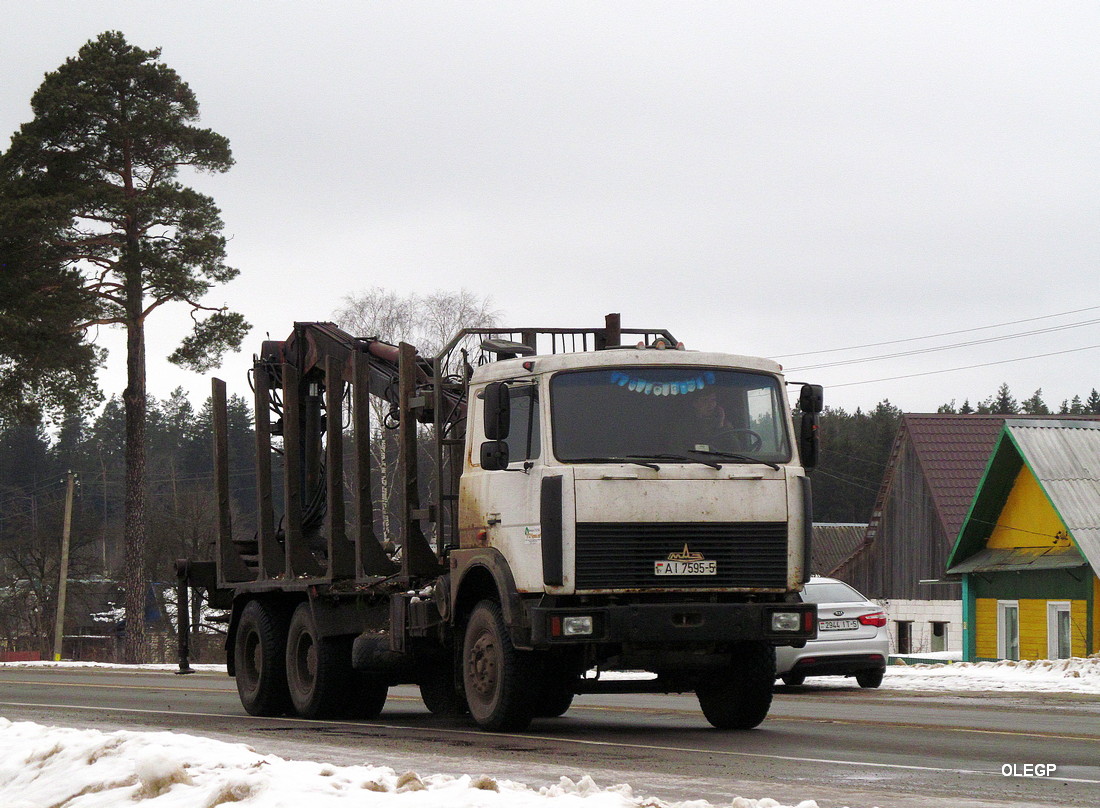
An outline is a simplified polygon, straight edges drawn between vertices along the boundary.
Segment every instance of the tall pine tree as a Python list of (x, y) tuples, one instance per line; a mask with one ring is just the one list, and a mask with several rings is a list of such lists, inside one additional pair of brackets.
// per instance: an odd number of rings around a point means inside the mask
[(127, 618), (126, 659), (134, 663), (144, 658), (144, 607), (146, 587), (146, 483), (145, 479), (146, 383), (145, 329), (148, 316), (163, 305), (178, 302), (192, 308), (196, 329), (168, 359), (201, 372), (210, 368), (226, 349), (238, 347), (248, 328), (241, 315), (200, 302), (213, 285), (229, 281), (239, 273), (226, 265), (220, 213), (212, 200), (176, 180), (181, 166), (211, 172), (226, 172), (233, 162), (227, 138), (196, 126), (199, 105), (193, 92), (172, 69), (159, 61), (160, 49), (143, 50), (129, 44), (120, 32), (107, 32), (84, 45), (76, 55), (47, 77), (31, 99), (34, 118), (13, 136), (10, 150), (0, 159), (6, 220), (30, 222), (25, 241), (45, 245), (54, 268), (80, 271), (82, 300), (93, 307), (94, 313), (76, 326), (119, 325), (127, 332), (127, 385), (123, 395), (126, 419), (125, 589)]

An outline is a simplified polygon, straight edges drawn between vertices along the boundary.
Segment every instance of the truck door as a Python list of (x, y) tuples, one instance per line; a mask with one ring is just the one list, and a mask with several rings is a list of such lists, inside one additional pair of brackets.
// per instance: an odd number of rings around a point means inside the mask
[(509, 392), (510, 427), (506, 438), (509, 462), (507, 468), (489, 471), (480, 467), (476, 449), (483, 437), (478, 414), (474, 416), (474, 437), (471, 466), (462, 478), (463, 504), (469, 511), (460, 517), (466, 535), (476, 535), (484, 531), (484, 538), (476, 541), (497, 549), (506, 557), (519, 592), (542, 592), (543, 588), (540, 499), (542, 480), (545, 475), (543, 432), (543, 418), (538, 385), (529, 383), (514, 383)]

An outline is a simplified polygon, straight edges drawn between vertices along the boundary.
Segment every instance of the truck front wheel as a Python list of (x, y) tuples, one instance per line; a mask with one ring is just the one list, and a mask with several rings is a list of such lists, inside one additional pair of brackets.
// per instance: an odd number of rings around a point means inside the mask
[(525, 729), (532, 717), (532, 700), (526, 688), (529, 683), (529, 653), (518, 651), (513, 647), (498, 602), (483, 599), (470, 614), (465, 633), (462, 654), (463, 681), (466, 698), (471, 715), (479, 726), (489, 731), (511, 731)]
[(731, 664), (720, 671), (712, 674), (699, 684), (696, 692), (703, 714), (713, 726), (720, 729), (752, 729), (762, 722), (770, 709), (775, 673), (775, 648), (768, 643), (747, 642), (738, 645), (733, 649)]
[(233, 648), (236, 684), (242, 705), (249, 714), (259, 716), (278, 716), (288, 711), (290, 704), (285, 664), (285, 652), (287, 636), (286, 616), (257, 600), (252, 600), (245, 606), (238, 623)]

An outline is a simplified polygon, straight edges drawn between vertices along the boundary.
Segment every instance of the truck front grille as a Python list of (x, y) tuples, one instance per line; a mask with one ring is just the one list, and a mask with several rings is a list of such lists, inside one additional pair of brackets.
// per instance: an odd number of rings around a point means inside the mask
[[(787, 576), (787, 524), (782, 522), (722, 523), (707, 522), (669, 523), (577, 523), (576, 528), (576, 586), (578, 590), (613, 589), (785, 588)], [(704, 559), (716, 561), (716, 575), (655, 575), (653, 562), (667, 560), (671, 554), (681, 554), (686, 546), (691, 554), (701, 554)]]

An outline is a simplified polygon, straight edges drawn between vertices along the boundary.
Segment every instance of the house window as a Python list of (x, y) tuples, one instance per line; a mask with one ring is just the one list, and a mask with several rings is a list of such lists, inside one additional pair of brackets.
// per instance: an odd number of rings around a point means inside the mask
[(1069, 602), (1049, 601), (1047, 609), (1047, 626), (1048, 658), (1053, 659), (1068, 658), (1072, 656), (1072, 637), (1071, 606)]
[(1019, 610), (1018, 601), (998, 601), (997, 626), (997, 652), (1000, 659), (1019, 660)]
[(931, 646), (930, 650), (933, 652), (943, 652), (949, 650), (948, 643), (948, 622), (931, 621)]
[(912, 621), (895, 621), (897, 642), (896, 642), (897, 654), (908, 654), (912, 652)]

